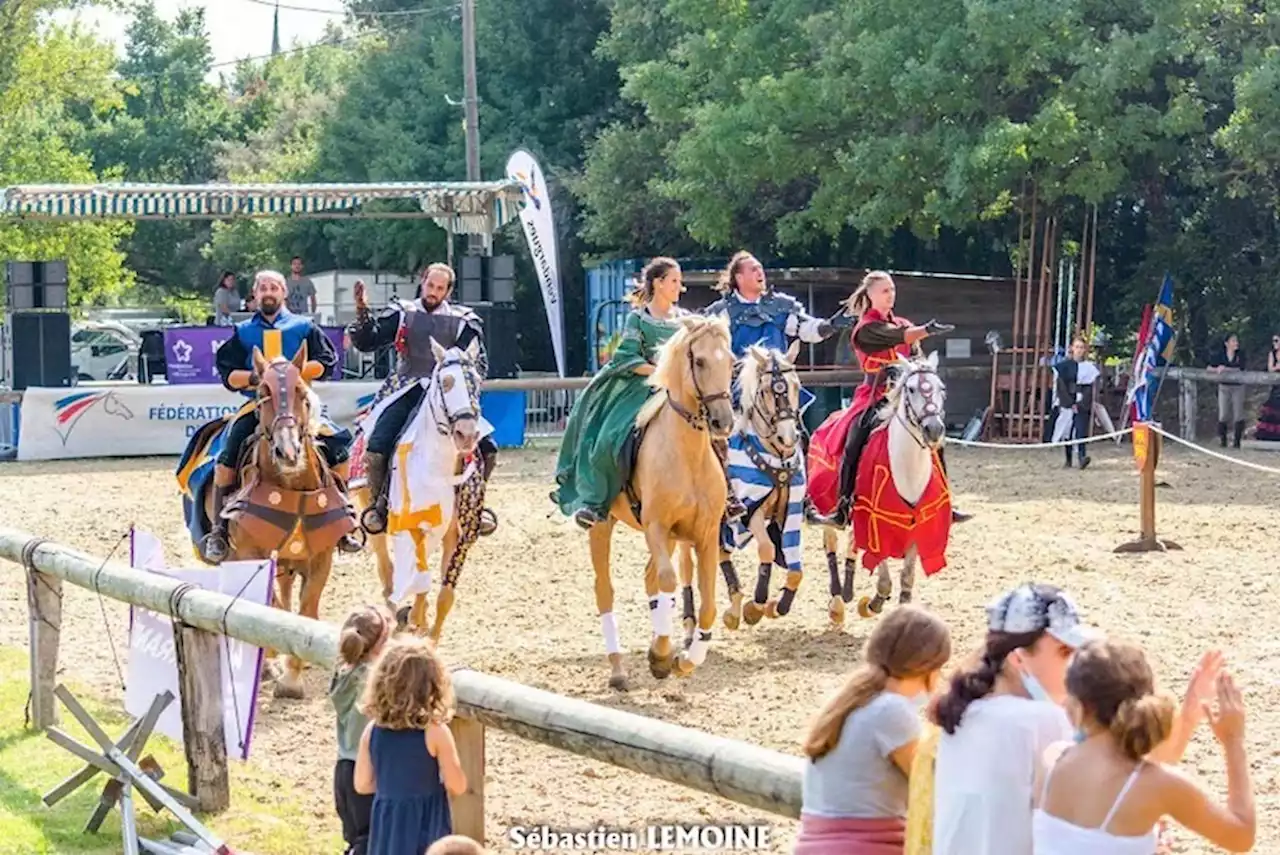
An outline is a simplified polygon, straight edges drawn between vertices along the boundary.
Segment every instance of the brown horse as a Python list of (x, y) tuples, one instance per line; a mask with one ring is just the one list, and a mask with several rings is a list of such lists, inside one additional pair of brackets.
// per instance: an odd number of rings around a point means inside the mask
[[(643, 407), (635, 422), (642, 435), (627, 488), (613, 501), (608, 518), (589, 529), (591, 559), (596, 576), (595, 591), (611, 668), (610, 687), (626, 689), (627, 679), (613, 617), (614, 590), (610, 570), (610, 552), (613, 529), (618, 520), (643, 533), (650, 556), (644, 580), (655, 634), (648, 652), (651, 674), (662, 680), (674, 670), (686, 677), (705, 659), (716, 614), (715, 596), (719, 534), (726, 498), (725, 474), (710, 441), (728, 436), (735, 421), (729, 395), (734, 361), (727, 320), (691, 315), (661, 348), (649, 385), (659, 391)], [(689, 567), (696, 555), (699, 605), (696, 637), (678, 655), (671, 640), (678, 577), (671, 558), (674, 545), (682, 547), (682, 564)]]
[[(240, 461), (238, 493), (228, 498), (224, 511), (232, 560), (264, 560), (276, 553), (278, 564), (273, 605), (291, 612), (294, 575), (302, 577), (299, 614), (318, 620), (320, 599), (331, 571), (334, 550), (340, 538), (358, 528), (354, 511), (349, 507), (340, 481), (334, 478), (316, 444), (321, 404), (301, 373), (308, 356), (305, 342), (292, 361), (279, 356), (269, 362), (256, 347), (253, 353), (254, 372), (261, 378), (257, 391), (259, 426)], [(301, 698), (305, 695), (300, 673), (305, 666), (302, 660), (291, 655), (275, 686), (276, 697)], [(213, 519), (212, 491), (205, 496), (205, 515)], [(277, 651), (267, 650), (266, 659), (274, 661)]]

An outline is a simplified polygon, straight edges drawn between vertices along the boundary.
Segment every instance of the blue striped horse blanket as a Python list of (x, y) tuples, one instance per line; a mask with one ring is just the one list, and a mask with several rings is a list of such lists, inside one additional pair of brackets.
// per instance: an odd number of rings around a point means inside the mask
[[(778, 486), (777, 477), (789, 480), (790, 490), (785, 517), (780, 531), (775, 521), (770, 521), (768, 529), (778, 554), (774, 563), (790, 572), (801, 571), (801, 526), (803, 519), (802, 509), (806, 493), (806, 482), (803, 452), (798, 445), (789, 460), (784, 461), (767, 451), (755, 433), (734, 433), (728, 440), (728, 474), (731, 487), (748, 510), (740, 519), (721, 523), (721, 546), (727, 551), (737, 551), (748, 545), (753, 537), (746, 524)], [(764, 462), (766, 468), (761, 468), (752, 456)]]

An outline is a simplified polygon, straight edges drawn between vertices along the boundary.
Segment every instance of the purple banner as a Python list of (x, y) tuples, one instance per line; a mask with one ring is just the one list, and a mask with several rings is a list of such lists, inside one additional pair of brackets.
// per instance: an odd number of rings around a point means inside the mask
[[(164, 330), (165, 359), (168, 384), (218, 384), (222, 382), (216, 370), (216, 351), (233, 333), (234, 327), (206, 326), (171, 327)], [(338, 356), (338, 364), (327, 379), (336, 380), (341, 378), (344, 358), (344, 327), (321, 327), (333, 344)]]

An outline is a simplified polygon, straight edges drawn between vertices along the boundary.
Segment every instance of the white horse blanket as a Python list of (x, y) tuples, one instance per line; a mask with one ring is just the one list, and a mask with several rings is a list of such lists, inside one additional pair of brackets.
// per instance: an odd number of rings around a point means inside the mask
[[(403, 432), (390, 464), (387, 535), (391, 541), (393, 564), (393, 601), (397, 602), (410, 595), (429, 593), (431, 586), (431, 575), (427, 559), (440, 545), (453, 522), (456, 508), (456, 487), (471, 475), (478, 463), (474, 454), (461, 473), (456, 474), (457, 454), (451, 436), (439, 433), (431, 402), (432, 391), (429, 387), (423, 400)], [(491, 434), (494, 427), (481, 416), (478, 420), (478, 439)], [(414, 536), (421, 532), (421, 544)], [(437, 397), (434, 410), (440, 410)]]
[(721, 544), (727, 551), (736, 551), (745, 547), (753, 538), (747, 523), (773, 491), (779, 487), (772, 474), (758, 467), (747, 450), (748, 446), (770, 467), (779, 470), (790, 466), (788, 502), (776, 544), (780, 553), (775, 562), (790, 572), (799, 572), (802, 566), (801, 532), (803, 517), (802, 511), (807, 486), (803, 453), (797, 446), (789, 461), (783, 461), (768, 451), (753, 433), (731, 435), (728, 441), (728, 472), (730, 484), (736, 495), (748, 509), (746, 514), (730, 523), (721, 523)]

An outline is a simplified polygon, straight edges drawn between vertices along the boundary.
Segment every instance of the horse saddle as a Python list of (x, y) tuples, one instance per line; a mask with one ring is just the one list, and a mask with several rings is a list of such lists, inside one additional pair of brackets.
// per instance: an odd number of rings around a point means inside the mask
[(248, 540), (251, 545), (264, 553), (277, 551), (281, 559), (305, 559), (336, 547), (341, 538), (359, 527), (356, 514), (349, 504), (340, 483), (325, 466), (321, 487), (314, 490), (294, 490), (264, 481), (256, 464), (251, 458), (252, 452), (248, 450), (244, 458), (248, 464), (240, 469), (246, 474), (244, 486), (226, 503), (222, 516), (236, 524), (236, 540)]

